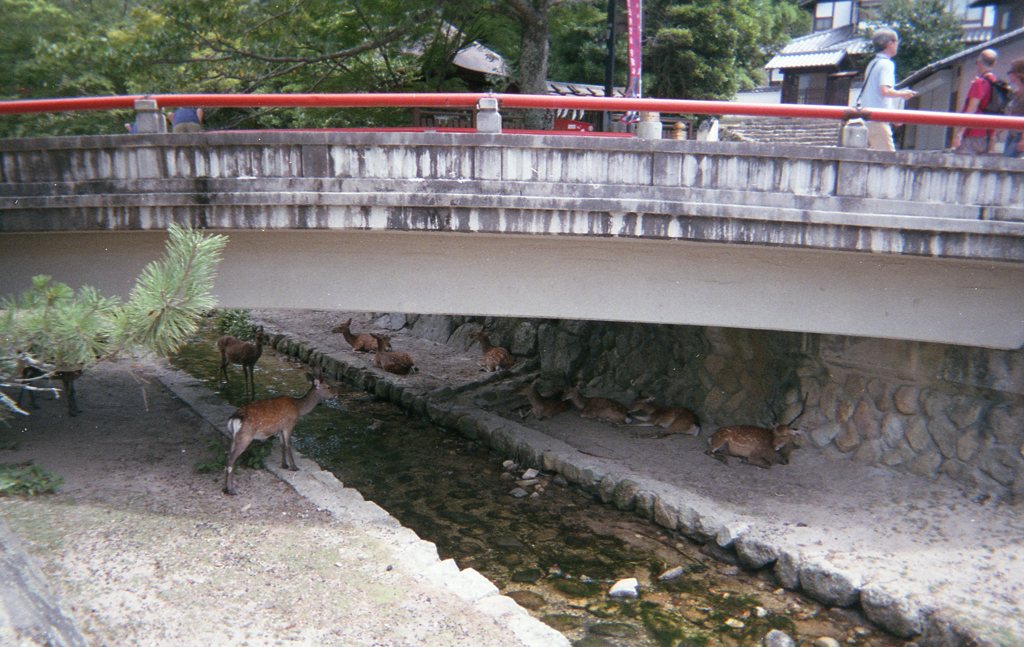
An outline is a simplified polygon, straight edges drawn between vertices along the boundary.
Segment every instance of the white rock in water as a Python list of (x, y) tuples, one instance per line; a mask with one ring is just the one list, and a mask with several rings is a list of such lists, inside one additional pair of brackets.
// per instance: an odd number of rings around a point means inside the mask
[(617, 581), (609, 591), (608, 596), (615, 598), (638, 598), (639, 581), (635, 578), (628, 578)]
[(508, 493), (515, 498), (522, 498), (528, 496), (528, 492), (522, 488), (516, 487)]
[(827, 636), (823, 636), (814, 640), (812, 644), (815, 647), (839, 647), (840, 645), (839, 641), (831, 637)]
[(736, 629), (742, 628), (746, 625), (744, 622), (738, 619), (734, 618), (729, 618), (723, 623), (732, 628), (738, 628)]
[(524, 480), (528, 480), (537, 478), (540, 474), (539, 471), (533, 468), (528, 468), (523, 474), (521, 478)]
[(764, 638), (763, 643), (764, 647), (794, 647), (795, 644), (792, 638), (786, 633), (776, 629), (772, 629)]
[(683, 566), (677, 566), (667, 570), (658, 576), (659, 581), (669, 581), (677, 579), (686, 573)]

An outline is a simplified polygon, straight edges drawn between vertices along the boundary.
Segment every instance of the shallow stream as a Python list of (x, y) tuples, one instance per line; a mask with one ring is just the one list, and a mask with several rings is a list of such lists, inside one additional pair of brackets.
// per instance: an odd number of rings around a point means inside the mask
[[(632, 514), (607, 506), (550, 474), (539, 475), (540, 494), (516, 499), (510, 495), (524, 468), (506, 468), (507, 459), (476, 441), (408, 415), (398, 407), (342, 385), (340, 397), (317, 408), (297, 424), (295, 447), (384, 509), (424, 539), (435, 543), (442, 558), (453, 558), (460, 567), (476, 569), (527, 610), (581, 646), (760, 645), (763, 636), (773, 628), (783, 630), (801, 645), (825, 636), (847, 645), (895, 646), (903, 643), (872, 628), (855, 612), (828, 609), (801, 596), (779, 589), (770, 575), (750, 573), (702, 553), (700, 546)], [(230, 366), (228, 384), (221, 382), (214, 333), (208, 332), (183, 349), (174, 362), (235, 405), (245, 403), (241, 367)], [(256, 370), (256, 398), (302, 394), (307, 387), (304, 367), (266, 348)], [(610, 585), (623, 578), (636, 578), (641, 586), (639, 600), (621, 600), (608, 597)], [(666, 582), (658, 578), (671, 568), (681, 575)], [(280, 443), (276, 443), (270, 460), (277, 460)]]

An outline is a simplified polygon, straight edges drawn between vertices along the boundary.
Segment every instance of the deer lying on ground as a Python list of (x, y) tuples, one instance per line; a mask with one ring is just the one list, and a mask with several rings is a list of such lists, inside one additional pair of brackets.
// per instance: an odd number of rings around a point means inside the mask
[(578, 385), (572, 387), (563, 395), (563, 399), (572, 403), (579, 411), (582, 418), (594, 419), (615, 424), (625, 424), (629, 419), (627, 407), (619, 402), (606, 397), (588, 397), (581, 395)]
[(254, 373), (254, 365), (262, 355), (263, 345), (267, 338), (261, 325), (256, 332), (256, 338), (254, 343), (240, 340), (233, 336), (228, 335), (220, 337), (217, 342), (217, 347), (221, 354), (221, 373), (227, 382), (227, 367), (229, 363), (242, 365), (246, 391), (251, 401), (255, 396)]
[[(374, 360), (374, 365), (388, 372), (400, 375), (406, 375), (412, 372), (419, 372), (412, 357), (408, 353), (388, 350), (378, 350), (375, 355)], [(386, 335), (373, 333), (373, 337), (377, 344), (378, 348), (385, 349), (391, 349), (390, 338)]]
[(470, 334), (470, 347), (475, 342), (479, 342), (482, 349), (482, 356), (480, 362), (481, 369), (490, 372), (511, 368), (514, 364), (514, 358), (508, 350), (502, 347), (492, 345), (488, 333), (482, 330)]
[(569, 402), (560, 397), (546, 397), (539, 394), (536, 388), (536, 382), (531, 382), (520, 389), (519, 393), (526, 396), (530, 403), (530, 412), (537, 420), (541, 420), (552, 417), (566, 410), (572, 406)]
[(635, 400), (628, 408), (629, 424), (636, 426), (653, 426), (663, 429), (654, 437), (661, 437), (672, 434), (698, 435), (701, 430), (697, 416), (689, 409), (682, 407), (664, 407), (656, 405), (653, 396)]
[(320, 377), (307, 374), (312, 386), (301, 398), (283, 396), (252, 402), (240, 408), (228, 419), (227, 428), (231, 436), (231, 444), (227, 454), (224, 493), (234, 496), (233, 468), (238, 457), (246, 450), (253, 440), (265, 440), (279, 434), (282, 440), (282, 468), (298, 471), (292, 451), (291, 434), (298, 419), (312, 410), (322, 401), (337, 396), (337, 390)]
[(806, 395), (800, 411), (790, 422), (776, 425), (773, 429), (744, 425), (719, 428), (709, 439), (709, 447), (706, 453), (727, 464), (727, 456), (734, 456), (749, 464), (766, 469), (777, 463), (788, 464), (792, 448), (795, 446), (795, 439), (801, 435), (800, 431), (792, 427), (796, 420), (803, 414), (806, 403)]
[(378, 346), (379, 342), (375, 335), (367, 333), (352, 334), (350, 326), (352, 320), (350, 317), (348, 320), (338, 325), (332, 329), (332, 333), (341, 333), (345, 339), (356, 352), (368, 352), (380, 350), (390, 350), (390, 344), (382, 348)]

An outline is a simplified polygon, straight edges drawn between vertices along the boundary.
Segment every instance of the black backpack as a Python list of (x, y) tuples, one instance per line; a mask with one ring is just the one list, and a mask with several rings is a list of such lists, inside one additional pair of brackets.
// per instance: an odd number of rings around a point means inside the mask
[(1011, 89), (1007, 82), (999, 80), (993, 80), (987, 76), (985, 76), (986, 81), (990, 84), (991, 92), (991, 96), (987, 105), (981, 109), (981, 113), (999, 115), (1004, 114), (1012, 96)]

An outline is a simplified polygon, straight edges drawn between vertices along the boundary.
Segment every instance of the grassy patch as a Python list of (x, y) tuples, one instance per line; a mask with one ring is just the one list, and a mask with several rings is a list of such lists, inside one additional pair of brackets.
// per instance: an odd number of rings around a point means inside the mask
[(24, 463), (20, 464), (0, 464), (0, 495), (26, 495), (30, 496), (56, 492), (57, 488), (63, 483), (63, 478), (31, 463)]

